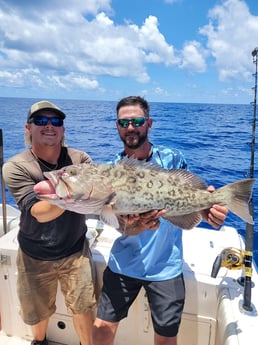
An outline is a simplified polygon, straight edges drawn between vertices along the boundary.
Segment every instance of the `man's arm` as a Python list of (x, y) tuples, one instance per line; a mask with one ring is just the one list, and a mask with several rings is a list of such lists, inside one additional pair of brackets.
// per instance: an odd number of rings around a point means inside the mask
[(55, 205), (52, 205), (48, 203), (45, 201), (37, 201), (31, 208), (31, 215), (36, 218), (38, 222), (42, 223), (51, 221), (57, 218), (66, 211)]

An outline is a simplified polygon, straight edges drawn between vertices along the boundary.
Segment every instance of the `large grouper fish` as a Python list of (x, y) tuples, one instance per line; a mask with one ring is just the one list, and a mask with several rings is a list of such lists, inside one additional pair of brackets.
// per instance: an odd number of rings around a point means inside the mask
[(137, 160), (131, 157), (123, 159), (116, 164), (90, 164), (84, 163), (70, 166), (44, 173), (47, 180), (42, 181), (35, 185), (34, 190), (38, 195), (39, 199), (45, 200), (62, 208), (79, 213), (99, 215), (101, 220), (115, 228), (119, 228), (118, 215), (140, 214), (151, 210), (166, 209), (166, 214), (162, 216), (175, 225), (184, 229), (190, 229), (197, 225), (202, 219), (199, 211), (207, 209), (216, 204), (223, 205), (247, 223), (253, 224), (253, 219), (249, 212), (248, 204), (252, 194), (252, 190), (255, 179), (249, 178), (228, 184), (212, 192), (207, 192), (207, 184), (198, 176), (186, 170), (180, 169), (167, 170), (147, 162)]

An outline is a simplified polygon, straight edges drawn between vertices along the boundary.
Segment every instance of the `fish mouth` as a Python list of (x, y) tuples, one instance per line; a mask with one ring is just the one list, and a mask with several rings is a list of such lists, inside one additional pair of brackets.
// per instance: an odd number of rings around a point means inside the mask
[(52, 186), (55, 193), (47, 194), (41, 196), (47, 198), (47, 195), (53, 199), (68, 199), (72, 198), (72, 194), (68, 184), (63, 180), (61, 174), (54, 174), (50, 172), (44, 172), (44, 175), (48, 180)]

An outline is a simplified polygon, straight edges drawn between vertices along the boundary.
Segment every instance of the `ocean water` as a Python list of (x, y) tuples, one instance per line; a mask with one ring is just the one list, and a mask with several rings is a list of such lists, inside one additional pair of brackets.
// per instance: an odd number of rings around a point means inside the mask
[[(186, 103), (154, 103), (150, 102), (151, 114), (153, 118), (153, 126), (149, 136), (153, 143), (179, 149), (185, 154), (189, 169), (204, 179), (209, 185), (213, 185), (217, 188), (221, 186), (249, 176), (250, 168), (252, 131), (253, 109), (251, 105), (192, 104)], [(115, 123), (116, 114), (115, 110), (116, 102), (104, 101), (70, 100), (53, 100), (52, 101), (60, 107), (68, 115), (65, 121), (66, 133), (66, 142), (69, 146), (84, 150), (89, 153), (95, 162), (105, 162), (113, 159), (116, 152), (122, 150), (122, 145), (116, 130)], [(4, 161), (24, 148), (24, 126), (26, 119), (26, 115), (31, 104), (39, 99), (0, 98), (0, 127), (3, 131), (4, 151)], [(227, 218), (225, 224), (236, 227), (241, 235), (245, 236), (245, 223), (231, 212)], [(254, 260), (258, 264), (258, 226), (254, 226)], [(258, 183), (256, 182), (253, 195), (255, 218), (256, 225), (258, 223), (258, 206), (256, 201), (258, 196)], [(9, 204), (15, 205), (15, 202), (6, 188), (6, 199)], [(256, 162), (254, 176), (258, 176)], [(204, 222), (201, 226), (208, 226)]]

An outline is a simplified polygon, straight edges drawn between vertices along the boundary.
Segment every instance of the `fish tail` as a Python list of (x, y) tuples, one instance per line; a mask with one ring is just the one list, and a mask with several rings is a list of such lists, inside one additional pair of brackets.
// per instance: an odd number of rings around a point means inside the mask
[(246, 222), (250, 224), (254, 224), (254, 220), (249, 211), (249, 202), (252, 196), (253, 185), (256, 179), (250, 178), (231, 183), (219, 189), (222, 191), (222, 190), (226, 191), (226, 189), (230, 192), (230, 196), (231, 196), (230, 200), (226, 206), (230, 209), (229, 210), (235, 214)]

